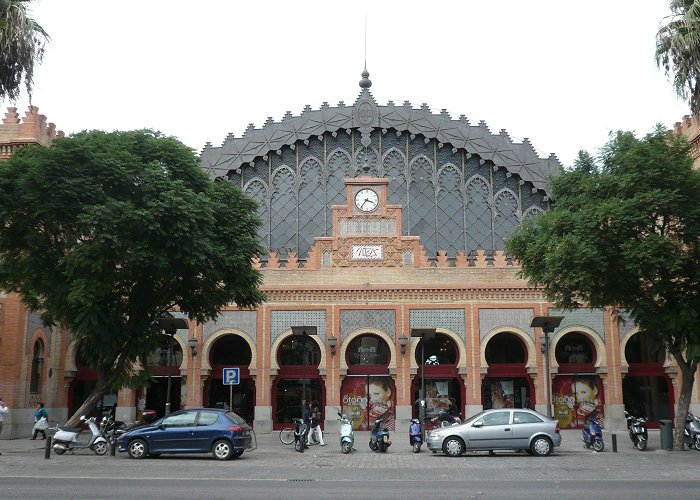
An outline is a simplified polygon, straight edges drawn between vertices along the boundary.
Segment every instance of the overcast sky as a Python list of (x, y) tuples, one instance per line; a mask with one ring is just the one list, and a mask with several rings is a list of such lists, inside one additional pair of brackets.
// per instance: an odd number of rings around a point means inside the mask
[[(365, 19), (367, 26), (367, 68), (373, 83), (371, 91), (379, 104), (411, 102), (415, 108), (426, 102), (435, 113), (445, 108), (455, 119), (463, 113), (474, 125), (483, 119), (494, 134), (503, 128), (518, 142), (527, 137), (542, 157), (554, 153), (568, 167), (582, 148), (594, 153), (606, 142), (610, 130), (633, 130), (644, 135), (658, 122), (670, 127), (688, 113), (688, 106), (677, 98), (654, 60), (655, 36), (660, 22), (668, 13), (668, 0), (590, 0), (582, 2), (556, 0), (368, 1), (306, 1), (122, 0), (118, 2), (87, 0), (41, 0), (33, 4), (33, 16), (52, 36), (42, 65), (36, 70), (33, 104), (66, 134), (86, 129), (120, 130), (152, 128), (177, 137), (199, 152), (207, 141), (218, 147), (230, 131), (239, 137), (250, 122), (260, 128), (269, 116), (278, 122), (287, 110), (298, 116), (306, 104), (317, 110), (323, 102), (352, 104), (358, 95), (365, 54)], [(23, 112), (29, 103), (26, 97), (14, 104)], [(5, 99), (2, 108), (13, 104)]]

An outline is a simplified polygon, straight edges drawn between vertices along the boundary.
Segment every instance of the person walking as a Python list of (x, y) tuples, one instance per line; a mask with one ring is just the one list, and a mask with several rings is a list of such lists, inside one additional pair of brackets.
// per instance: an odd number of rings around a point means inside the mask
[(37, 403), (37, 409), (34, 416), (35, 422), (33, 433), (32, 440), (35, 440), (39, 432), (42, 434), (42, 439), (46, 439), (46, 435), (45, 431), (48, 427), (48, 414), (44, 407), (44, 402)]
[(307, 440), (307, 444), (312, 444), (312, 436), (321, 446), (325, 446), (325, 442), (323, 440), (322, 431), (320, 426), (321, 418), (321, 413), (318, 401), (314, 401), (310, 404), (311, 412), (311, 427), (308, 439)]
[[(4, 417), (9, 411), (8, 407), (6, 406), (2, 397), (0, 397), (0, 437), (2, 433), (2, 432)], [(3, 454), (1, 453), (0, 453), (1, 456)]]

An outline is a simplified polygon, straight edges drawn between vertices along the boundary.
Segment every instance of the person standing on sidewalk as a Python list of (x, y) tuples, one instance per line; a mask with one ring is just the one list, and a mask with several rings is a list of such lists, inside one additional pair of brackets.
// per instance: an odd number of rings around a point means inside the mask
[(33, 435), (31, 439), (35, 440), (39, 432), (42, 434), (42, 439), (46, 439), (45, 429), (48, 428), (48, 414), (44, 407), (44, 402), (37, 403), (37, 409), (34, 416), (36, 422), (33, 431)]
[(319, 405), (317, 401), (313, 401), (310, 406), (311, 408), (311, 427), (309, 436), (306, 444), (311, 444), (313, 438), (322, 446), (326, 446), (323, 440), (322, 431), (320, 426), (321, 418), (321, 413)]
[[(4, 418), (5, 414), (9, 413), (9, 410), (7, 406), (6, 406), (2, 397), (0, 397), (0, 437), (2, 433), (2, 431)], [(0, 453), (1, 456), (3, 454), (1, 453)]]

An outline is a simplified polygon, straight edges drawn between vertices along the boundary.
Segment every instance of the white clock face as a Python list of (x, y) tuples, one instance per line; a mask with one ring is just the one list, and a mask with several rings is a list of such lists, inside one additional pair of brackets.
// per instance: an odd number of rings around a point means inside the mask
[(355, 204), (358, 210), (365, 212), (372, 212), (377, 208), (378, 204), (378, 196), (376, 192), (371, 189), (366, 188), (358, 191), (355, 196)]

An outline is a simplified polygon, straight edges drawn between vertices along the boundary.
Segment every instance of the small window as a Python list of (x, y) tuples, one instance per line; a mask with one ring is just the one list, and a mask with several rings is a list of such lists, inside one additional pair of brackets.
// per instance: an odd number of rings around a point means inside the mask
[(514, 412), (513, 423), (515, 424), (538, 423), (542, 423), (542, 420), (537, 416), (527, 412), (521, 412), (517, 411)]
[(184, 413), (173, 415), (168, 417), (162, 421), (162, 425), (169, 427), (183, 427), (194, 426), (197, 413), (195, 412), (184, 412)]
[(197, 422), (197, 426), (206, 426), (214, 424), (218, 419), (218, 414), (213, 412), (200, 412), (198, 421)]
[(506, 411), (498, 411), (500, 412), (495, 412), (484, 415), (482, 421), (484, 426), (488, 426), (505, 425), (509, 424), (510, 420), (510, 412)]

